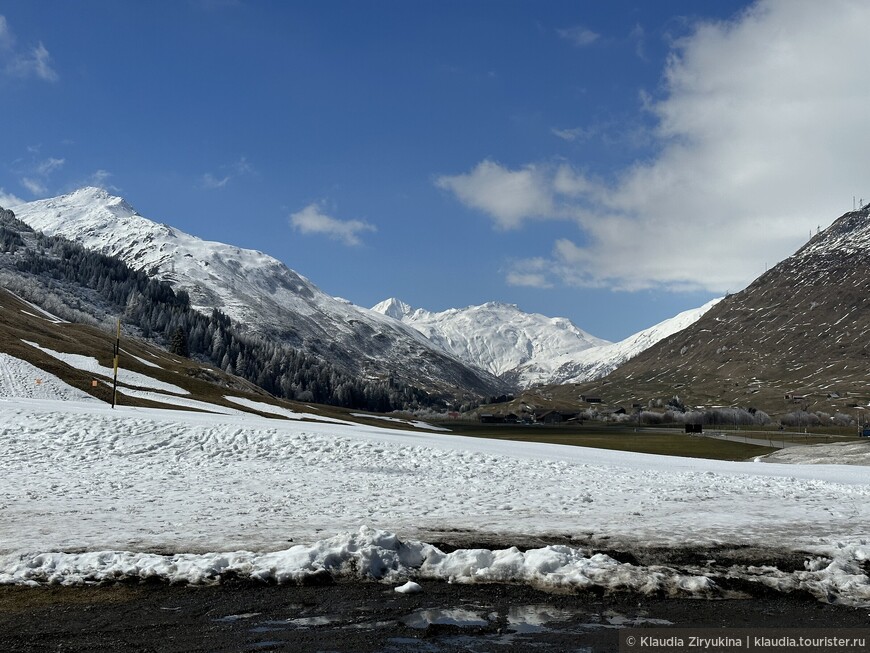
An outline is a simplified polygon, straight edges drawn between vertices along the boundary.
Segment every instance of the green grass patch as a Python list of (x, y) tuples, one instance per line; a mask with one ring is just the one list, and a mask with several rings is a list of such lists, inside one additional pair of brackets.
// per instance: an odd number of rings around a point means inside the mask
[(525, 442), (546, 443), (675, 456), (737, 461), (745, 460), (773, 452), (776, 448), (712, 438), (695, 436), (677, 432), (649, 429), (636, 432), (632, 429), (603, 427), (495, 425), (451, 422), (442, 424), (450, 428), (453, 434), (485, 438)]

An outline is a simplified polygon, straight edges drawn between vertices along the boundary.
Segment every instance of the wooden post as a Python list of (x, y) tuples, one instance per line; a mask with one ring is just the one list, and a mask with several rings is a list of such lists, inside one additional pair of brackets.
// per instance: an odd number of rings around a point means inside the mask
[(113, 383), (112, 406), (113, 410), (116, 406), (117, 388), (117, 383), (119, 362), (120, 342), (121, 324), (119, 317), (117, 324), (117, 329), (116, 342), (114, 348), (114, 376)]

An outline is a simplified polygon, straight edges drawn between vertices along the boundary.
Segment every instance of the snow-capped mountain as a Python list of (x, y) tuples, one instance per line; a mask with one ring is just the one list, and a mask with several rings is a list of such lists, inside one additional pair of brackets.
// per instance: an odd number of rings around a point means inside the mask
[(715, 304), (715, 300), (697, 309), (687, 311), (617, 343), (612, 343), (593, 336), (579, 328), (566, 318), (554, 318), (523, 312), (515, 305), (492, 303), (438, 312), (416, 309), (397, 299), (391, 297), (371, 309), (401, 321), (415, 328), (438, 346), (458, 357), (522, 388), (536, 385), (586, 381), (604, 376), (619, 365), (660, 340), (688, 326)]
[(129, 266), (146, 271), (152, 276), (169, 281), (175, 289), (187, 290), (193, 307), (206, 313), (218, 308), (243, 327), (269, 337), (275, 337), (303, 351), (323, 357), (347, 372), (366, 377), (382, 378), (389, 377), (435, 392), (453, 394), (460, 390), (483, 394), (497, 393), (503, 386), (497, 379), (462, 362), (431, 344), (417, 331), (393, 319), (325, 294), (310, 281), (265, 253), (201, 239), (143, 217), (123, 199), (98, 188), (87, 187), (59, 197), (31, 202), (13, 208), (16, 216), (30, 226), (51, 235), (61, 235), (88, 248), (123, 259)]

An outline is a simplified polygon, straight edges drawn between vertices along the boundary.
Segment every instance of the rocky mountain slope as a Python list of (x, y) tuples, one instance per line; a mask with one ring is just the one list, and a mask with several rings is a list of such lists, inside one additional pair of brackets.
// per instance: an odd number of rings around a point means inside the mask
[(361, 309), (328, 295), (279, 261), (263, 253), (216, 242), (206, 241), (141, 216), (124, 200), (97, 188), (83, 188), (67, 195), (12, 207), (17, 217), (34, 228), (51, 235), (61, 235), (88, 248), (122, 258), (129, 266), (171, 283), (174, 289), (188, 291), (192, 306), (208, 314), (215, 307), (250, 331), (282, 341), (308, 354), (320, 356), (345, 371), (365, 378), (380, 379), (392, 378), (444, 396), (499, 394), (504, 384), (491, 375), (471, 367), (434, 346), (416, 330), (376, 312)]
[(600, 382), (557, 392), (564, 395), (586, 392), (602, 396), (612, 404), (647, 403), (677, 395), (694, 406), (719, 404), (761, 408), (773, 414), (801, 409), (856, 416), (857, 407), (867, 407), (870, 394), (867, 378), (870, 365), (870, 204), (859, 210), (845, 214), (791, 256), (761, 276), (743, 291), (726, 297), (695, 323), (652, 347), (626, 363)]
[(515, 305), (494, 303), (436, 312), (413, 308), (400, 300), (393, 298), (374, 306), (372, 310), (397, 319), (415, 328), (435, 344), (459, 358), (485, 370), (522, 389), (543, 384), (577, 383), (602, 377), (623, 363), (656, 343), (691, 324), (720, 300), (714, 300), (699, 308), (684, 312), (616, 343), (612, 343), (593, 336), (579, 328), (566, 318), (553, 318), (523, 312)]

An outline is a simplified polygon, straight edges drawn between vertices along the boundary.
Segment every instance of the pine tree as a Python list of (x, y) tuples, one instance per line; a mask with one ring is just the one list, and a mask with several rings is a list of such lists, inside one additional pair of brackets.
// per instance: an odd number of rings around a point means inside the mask
[(183, 357), (190, 357), (187, 336), (183, 328), (179, 326), (172, 333), (170, 344), (170, 352)]

